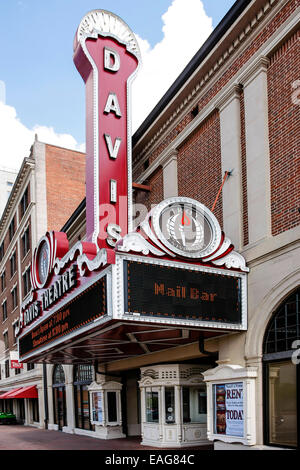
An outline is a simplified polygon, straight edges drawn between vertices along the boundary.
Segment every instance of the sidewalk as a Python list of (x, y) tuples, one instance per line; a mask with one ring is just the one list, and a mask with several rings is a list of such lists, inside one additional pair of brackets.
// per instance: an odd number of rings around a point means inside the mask
[[(111, 440), (103, 440), (85, 436), (82, 436), (55, 431), (43, 430), (25, 426), (17, 425), (9, 425), (11, 426), (0, 425), (0, 450), (109, 450), (119, 451), (126, 450), (152, 450), (157, 448), (141, 446), (139, 437)], [(208, 445), (194, 448), (183, 449), (187, 451), (191, 450), (213, 450), (213, 447)], [(160, 448), (159, 450), (164, 450)]]

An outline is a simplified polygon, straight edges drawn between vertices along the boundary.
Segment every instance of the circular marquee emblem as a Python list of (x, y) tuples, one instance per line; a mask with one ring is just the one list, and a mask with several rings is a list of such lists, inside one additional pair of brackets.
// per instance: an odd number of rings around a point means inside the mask
[(189, 198), (179, 197), (176, 197), (167, 199), (159, 204), (152, 212), (152, 227), (158, 239), (169, 249), (180, 256), (192, 258), (201, 258), (209, 255), (215, 251), (220, 244), (222, 235), (220, 227), (218, 222), (214, 215), (203, 205), (197, 201)]
[(50, 253), (49, 246), (46, 240), (44, 240), (41, 244), (39, 249), (38, 256), (37, 270), (38, 274), (39, 281), (41, 285), (44, 285), (47, 279), (48, 274), (49, 270)]

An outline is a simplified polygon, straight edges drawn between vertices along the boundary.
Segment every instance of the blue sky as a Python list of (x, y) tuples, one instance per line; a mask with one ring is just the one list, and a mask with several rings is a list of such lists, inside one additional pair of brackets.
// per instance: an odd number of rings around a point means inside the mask
[[(157, 67), (154, 75), (165, 74), (164, 65), (169, 72), (169, 80), (158, 89), (153, 91), (153, 101), (144, 106), (148, 114), (197, 50), (234, 3), (234, 0), (177, 0), (155, 0), (151, 2), (143, 0), (104, 0), (100, 1), (84, 0), (0, 0), (0, 39), (1, 43), (0, 56), (0, 81), (4, 82), (6, 93), (6, 108), (1, 107), (0, 123), (0, 166), (17, 167), (25, 156), (33, 131), (39, 129), (38, 134), (47, 139), (41, 128), (45, 131), (50, 129), (53, 135), (71, 135), (76, 145), (82, 149), (85, 139), (85, 107), (84, 84), (73, 63), (73, 38), (82, 17), (89, 11), (95, 9), (107, 9), (119, 15), (142, 41), (142, 49), (145, 54), (145, 70)], [(19, 136), (19, 146), (10, 160), (9, 145), (1, 146), (1, 141), (4, 137), (13, 139), (12, 132)], [(170, 70), (164, 58), (174, 52), (177, 48), (176, 58), (181, 57), (178, 61), (177, 69)], [(185, 47), (190, 55), (182, 58), (186, 51), (175, 43), (180, 31), (186, 42)], [(136, 86), (140, 91), (148, 85), (145, 71)], [(136, 111), (136, 128), (146, 116)], [(61, 144), (68, 146), (68, 140), (60, 139)], [(0, 99), (4, 84), (0, 85)], [(24, 148), (20, 145), (24, 136)]]

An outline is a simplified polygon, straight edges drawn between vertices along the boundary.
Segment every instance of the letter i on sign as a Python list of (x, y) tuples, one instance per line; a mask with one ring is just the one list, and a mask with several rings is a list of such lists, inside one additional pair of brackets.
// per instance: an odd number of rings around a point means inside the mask
[[(132, 218), (131, 209), (132, 205), (131, 144), (131, 108), (130, 95), (131, 83), (137, 72), (140, 59), (140, 54), (136, 38), (127, 25), (117, 16), (109, 12), (101, 10), (94, 10), (86, 15), (81, 22), (76, 34), (74, 44), (74, 62), (86, 85), (86, 205), (87, 241), (97, 243), (100, 248), (108, 248), (107, 235), (107, 226), (113, 224), (119, 227), (121, 236), (125, 236), (132, 228)], [(121, 211), (119, 205), (123, 198), (127, 199), (127, 218)], [(102, 210), (113, 205), (114, 210)]]

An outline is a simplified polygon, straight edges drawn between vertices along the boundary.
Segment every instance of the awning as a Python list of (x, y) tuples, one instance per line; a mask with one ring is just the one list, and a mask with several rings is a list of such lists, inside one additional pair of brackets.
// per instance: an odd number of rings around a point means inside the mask
[(21, 390), (22, 387), (20, 387), (18, 388), (12, 389), (8, 391), (3, 394), (0, 395), (0, 399), (3, 399), (8, 398), (6, 399), (13, 398), (10, 395), (15, 393), (20, 390)]
[(38, 395), (37, 388), (34, 384), (34, 386), (30, 386), (19, 388), (21, 389), (15, 389), (17, 390), (13, 392), (15, 393), (10, 393), (10, 396), (7, 398), (38, 398)]

